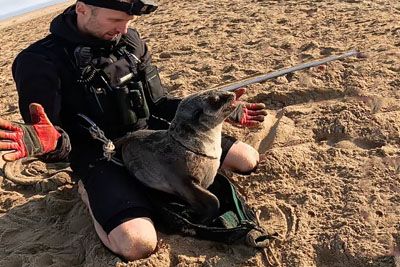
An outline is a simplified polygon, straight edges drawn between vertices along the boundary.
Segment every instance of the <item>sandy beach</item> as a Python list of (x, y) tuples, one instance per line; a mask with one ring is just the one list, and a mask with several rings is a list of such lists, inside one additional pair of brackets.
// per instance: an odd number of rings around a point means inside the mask
[[(268, 116), (262, 128), (253, 130), (224, 125), (224, 131), (256, 147), (262, 156), (257, 171), (250, 175), (230, 175), (251, 206), (261, 211), (262, 224), (283, 238), (270, 249), (282, 267), (400, 267), (400, 111), (400, 2), (395, 0), (379, 1), (366, 0), (308, 1), (231, 0), (177, 1), (159, 0), (160, 7), (154, 14), (135, 19), (130, 26), (138, 29), (152, 51), (154, 63), (160, 68), (163, 84), (173, 95), (181, 96), (238, 80), (355, 49), (363, 52), (363, 58), (352, 57), (249, 86), (245, 101), (266, 103)], [(126, 263), (104, 247), (95, 233), (88, 211), (78, 196), (76, 185), (71, 183), (67, 171), (54, 180), (45, 179), (32, 185), (18, 185), (0, 175), (0, 267), (115, 266), (119, 267), (148, 266), (269, 266), (261, 252), (241, 244), (228, 245), (186, 237), (159, 233), (160, 244), (156, 252), (147, 259)], [(0, 23), (1, 42), (0, 51), (0, 117), (21, 122), (18, 110), (18, 99), (11, 73), (11, 65), (16, 55), (31, 43), (47, 35), (51, 19), (68, 5), (62, 4)], [(48, 173), (52, 166), (40, 164), (33, 166), (36, 174)]]

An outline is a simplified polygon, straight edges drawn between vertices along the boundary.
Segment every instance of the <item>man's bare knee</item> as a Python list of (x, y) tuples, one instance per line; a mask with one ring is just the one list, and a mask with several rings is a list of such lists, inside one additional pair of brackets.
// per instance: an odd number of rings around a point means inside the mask
[(224, 168), (236, 172), (245, 174), (251, 172), (255, 170), (258, 164), (259, 160), (259, 154), (256, 149), (255, 149), (249, 145), (242, 142), (236, 142), (231, 148), (228, 153), (223, 163), (222, 168)]
[(259, 154), (257, 150), (250, 146), (249, 147), (248, 145), (247, 150), (248, 151), (244, 166), (242, 171), (252, 171), (257, 167), (259, 160)]
[(126, 222), (113, 229), (108, 236), (110, 243), (110, 249), (121, 256), (127, 260), (135, 260), (147, 257), (153, 253), (156, 247), (157, 243), (157, 237), (155, 229), (152, 221), (148, 218), (137, 218)]
[(80, 194), (83, 201), (87, 206), (94, 223), (97, 234), (105, 246), (115, 253), (128, 260), (135, 260), (147, 257), (155, 250), (157, 243), (157, 235), (152, 221), (148, 218), (143, 217), (130, 220), (123, 223), (115, 228), (107, 235), (101, 226), (94, 217), (90, 206), (87, 193), (82, 182), (79, 180), (78, 187), (78, 191)]
[(243, 174), (248, 174), (256, 170), (259, 160), (259, 156), (258, 152), (253, 149), (255, 151), (249, 151), (246, 157), (243, 158), (241, 164), (240, 164), (236, 167), (236, 171)]

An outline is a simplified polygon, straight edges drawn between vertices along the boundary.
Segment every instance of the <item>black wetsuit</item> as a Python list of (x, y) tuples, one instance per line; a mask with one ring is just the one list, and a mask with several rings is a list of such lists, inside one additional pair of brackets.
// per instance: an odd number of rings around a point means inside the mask
[[(127, 35), (116, 41), (105, 41), (83, 35), (77, 30), (75, 7), (70, 7), (52, 21), (50, 28), (51, 34), (28, 47), (17, 56), (12, 67), (13, 76), (18, 90), (20, 112), (25, 122), (30, 123), (29, 104), (34, 102), (39, 103), (43, 106), (51, 122), (56, 125), (61, 127), (69, 136), (72, 148), (68, 158), (76, 176), (84, 182), (94, 216), (104, 229), (108, 233), (122, 222), (137, 217), (151, 217), (151, 207), (141, 189), (142, 185), (130, 176), (124, 168), (105, 160), (101, 160), (103, 151), (101, 142), (92, 138), (86, 129), (81, 126), (82, 121), (76, 114), (84, 114), (90, 118), (104, 131), (106, 136), (110, 139), (121, 137), (128, 132), (143, 128), (155, 129), (161, 127), (159, 121), (152, 116), (144, 117), (131, 124), (125, 124), (121, 122), (121, 111), (110, 93), (104, 93), (98, 94), (89, 90), (80, 81), (82, 72), (75, 56), (78, 47), (90, 47), (92, 52), (100, 59), (107, 61), (109, 56), (123, 44), (140, 62), (137, 68), (134, 79), (141, 81), (146, 85), (145, 75), (155, 67), (151, 65), (151, 58), (147, 47), (136, 30), (129, 29)], [(148, 107), (149, 114), (169, 121), (173, 118), (180, 100), (166, 95), (162, 87), (152, 88), (144, 87), (144, 97)], [(223, 158), (235, 140), (231, 138), (223, 137)], [(115, 57), (114, 53), (110, 58)]]

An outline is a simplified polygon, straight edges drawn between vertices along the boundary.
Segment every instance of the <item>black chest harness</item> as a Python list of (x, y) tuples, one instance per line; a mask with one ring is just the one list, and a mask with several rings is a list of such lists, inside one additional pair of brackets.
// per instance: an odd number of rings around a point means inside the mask
[[(79, 46), (75, 48), (74, 53), (75, 65), (79, 75), (77, 82), (83, 89), (89, 106), (89, 111), (86, 115), (81, 113), (77, 114), (84, 122), (81, 126), (87, 129), (93, 138), (103, 142), (103, 158), (110, 160), (121, 166), (120, 161), (112, 156), (115, 154), (115, 148), (111, 140), (107, 138), (101, 128), (106, 129), (110, 126), (114, 129), (121, 133), (146, 127), (146, 122), (150, 116), (147, 97), (154, 102), (152, 90), (157, 92), (163, 90), (159, 81), (158, 70), (154, 67), (150, 69), (150, 73), (146, 73), (143, 69), (141, 60), (131, 50), (129, 46), (122, 44), (109, 51), (98, 50), (85, 46)], [(150, 81), (155, 79), (158, 80), (155, 84), (161, 88), (153, 88), (155, 83)], [(98, 127), (92, 119), (100, 122), (101, 127)]]
[(140, 66), (141, 62), (125, 45), (121, 45), (108, 54), (101, 51), (95, 51), (89, 47), (80, 46), (73, 50), (77, 68), (80, 74), (77, 81), (85, 90), (91, 110), (95, 118), (100, 118), (107, 121), (105, 126), (113, 125), (128, 129), (141, 128), (142, 125), (137, 124), (146, 120), (149, 118), (149, 111), (144, 90), (143, 77), (140, 72)]
[[(93, 134), (89, 130), (94, 123), (100, 129), (104, 130), (103, 135), (107, 137), (100, 140), (104, 145), (106, 141), (113, 140), (121, 137), (130, 131), (146, 128), (150, 115), (150, 110), (160, 103), (166, 94), (160, 80), (157, 68), (146, 61), (141, 62), (141, 57), (145, 54), (140, 42), (136, 41), (136, 36), (132, 33), (122, 38), (114, 47), (101, 48), (86, 46), (73, 47), (58, 37), (51, 35), (44, 39), (36, 49), (42, 54), (45, 48), (46, 54), (55, 64), (62, 86), (60, 92), (62, 99), (63, 107), (60, 114), (63, 127), (67, 130), (70, 137), (80, 144), (84, 145), (93, 140)], [(166, 123), (164, 119), (151, 116)], [(103, 153), (107, 151), (103, 148)], [(110, 156), (105, 157), (110, 160)]]

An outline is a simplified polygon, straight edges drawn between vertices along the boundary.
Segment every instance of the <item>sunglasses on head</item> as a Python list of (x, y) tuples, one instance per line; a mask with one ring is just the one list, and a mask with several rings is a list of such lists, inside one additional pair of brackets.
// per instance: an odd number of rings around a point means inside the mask
[(138, 16), (151, 13), (155, 11), (157, 9), (158, 5), (154, 2), (151, 0), (134, 0), (134, 1), (130, 3), (114, 0), (79, 0), (82, 2), (91, 5), (99, 7), (111, 9), (119, 11), (125, 12), (129, 15), (134, 15)]

